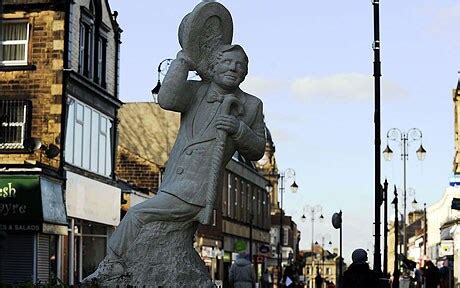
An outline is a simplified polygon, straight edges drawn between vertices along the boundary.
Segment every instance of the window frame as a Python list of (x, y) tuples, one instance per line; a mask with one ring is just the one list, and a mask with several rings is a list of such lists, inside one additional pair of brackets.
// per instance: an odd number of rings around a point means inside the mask
[[(29, 50), (30, 30), (31, 26), (28, 19), (2, 19), (2, 24), (7, 23), (22, 23), (26, 24), (26, 40), (4, 40), (0, 37), (0, 66), (23, 66), (28, 65)], [(20, 60), (3, 60), (3, 47), (7, 45), (25, 45), (24, 59)]]
[[(115, 167), (114, 168), (113, 150), (115, 149), (114, 134), (114, 119), (110, 117), (106, 114), (87, 104), (69, 95), (67, 105), (68, 112), (66, 126), (67, 124), (65, 146), (65, 162), (81, 169), (106, 177), (112, 177)], [(81, 139), (77, 139), (76, 134), (76, 129), (77, 125), (81, 125)], [(102, 118), (106, 119), (104, 136), (102, 135), (101, 124), (103, 123)], [(78, 106), (82, 106), (82, 118), (78, 118)], [(101, 146), (100, 137), (105, 137), (104, 147)], [(101, 149), (105, 150), (103, 160), (101, 157)], [(90, 147), (85, 146), (89, 141)], [(85, 113), (88, 109), (91, 113)], [(94, 136), (97, 136), (97, 143), (96, 141)], [(81, 144), (76, 142), (81, 140)], [(95, 118), (98, 119), (96, 124)], [(89, 140), (85, 138), (89, 136)], [(89, 131), (84, 130), (89, 128)], [(75, 158), (78, 155), (79, 159)]]
[[(0, 154), (5, 153), (10, 153), (14, 152), (23, 153), (28, 150), (27, 149), (24, 144), (27, 139), (30, 138), (31, 128), (32, 104), (30, 100), (22, 99), (0, 99), (0, 102), (5, 102), (9, 101), (14, 104), (17, 103), (17, 109), (24, 109), (23, 116), (23, 121), (21, 126), (16, 124), (21, 122), (4, 122), (0, 120), (0, 124), (3, 128), (3, 123), (15, 123), (16, 125), (7, 125), (10, 127), (15, 126), (13, 127), (18, 127), (18, 126), (22, 127), (21, 142), (16, 142), (0, 143)], [(23, 106), (22, 108), (18, 106)], [(29, 152), (32, 153), (33, 151)]]

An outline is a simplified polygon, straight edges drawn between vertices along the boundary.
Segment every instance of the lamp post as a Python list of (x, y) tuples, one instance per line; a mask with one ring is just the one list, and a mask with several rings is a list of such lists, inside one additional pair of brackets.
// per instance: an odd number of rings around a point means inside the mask
[(339, 229), (339, 247), (340, 251), (339, 258), (339, 270), (337, 282), (339, 287), (341, 286), (341, 282), (343, 273), (343, 267), (342, 248), (342, 212), (341, 209), (339, 213), (334, 213), (332, 217), (332, 224), (335, 229)]
[(387, 179), (385, 179), (383, 187), (383, 198), (384, 210), (383, 221), (384, 225), (383, 234), (384, 232), (383, 239), (383, 276), (386, 278), (388, 274), (388, 183)]
[(424, 228), (423, 245), (424, 243), (423, 254), (424, 258), (426, 257), (427, 253), (427, 216), (426, 203), (424, 203)]
[(321, 221), (325, 219), (322, 213), (322, 207), (319, 205), (312, 206), (308, 205), (305, 205), (303, 214), (301, 217), (301, 222), (305, 222), (307, 218), (304, 214), (310, 215), (310, 219), (312, 224), (311, 234), (312, 232), (311, 241), (311, 251), (314, 252), (313, 250), (314, 246), (314, 222), (316, 219), (316, 215), (319, 214), (321, 215), (317, 218)]
[(392, 201), (392, 205), (393, 203), (395, 208), (394, 229), (394, 235), (395, 239), (394, 248), (394, 253), (395, 255), (394, 262), (393, 281), (392, 288), (399, 288), (399, 270), (398, 251), (399, 233), (398, 212), (398, 196), (396, 186), (394, 188), (394, 200)]
[(158, 74), (157, 85), (151, 90), (152, 96), (154, 100), (155, 103), (159, 102), (158, 101), (157, 97), (161, 87), (161, 83), (160, 79), (161, 75), (165, 76), (166, 73), (169, 68), (170, 65), (173, 60), (173, 59), (168, 58), (163, 60), (159, 63), (157, 70)]
[[(325, 242), (328, 241), (328, 244), (331, 245), (332, 245), (332, 242), (330, 240), (330, 236), (329, 234), (325, 234), (321, 236), (321, 270), (324, 275), (324, 267), (325, 257), (324, 252)], [(317, 245), (319, 244), (317, 240), (315, 243), (315, 245)]]
[(282, 279), (282, 246), (283, 246), (282, 242), (284, 241), (283, 236), (284, 231), (283, 230), (283, 220), (284, 216), (283, 205), (283, 197), (285, 182), (285, 178), (292, 179), (293, 183), (290, 185), (292, 193), (296, 193), (298, 189), (298, 186), (295, 180), (295, 169), (289, 168), (280, 173), (280, 185), (279, 189), (280, 197), (280, 226), (278, 246), (278, 281), (281, 287)]
[[(420, 129), (416, 128), (412, 128), (405, 132), (397, 128), (391, 128), (387, 133), (387, 141), (389, 140), (398, 142), (402, 145), (401, 157), (403, 161), (403, 222), (402, 220), (403, 228), (403, 252), (405, 257), (407, 257), (407, 229), (406, 225), (407, 221), (406, 189), (406, 162), (408, 159), (408, 152), (407, 152), (409, 144), (414, 141), (422, 140), (422, 133)], [(388, 144), (383, 152), (384, 160), (390, 161), (392, 157), (393, 152)], [(416, 152), (417, 158), (421, 161), (423, 161), (426, 155), (426, 151), (420, 143), (420, 146)]]
[(374, 81), (374, 138), (375, 136), (374, 145), (375, 146), (374, 153), (375, 168), (374, 183), (374, 220), (375, 226), (374, 261), (373, 270), (380, 274), (381, 272), (380, 234), (380, 224), (381, 188), (381, 161), (380, 157), (381, 141), (381, 129), (380, 100), (381, 96), (380, 85), (381, 72), (380, 49), (379, 3), (379, 0), (372, 0), (373, 8), (373, 17), (374, 41), (372, 46), (374, 53), (373, 71)]

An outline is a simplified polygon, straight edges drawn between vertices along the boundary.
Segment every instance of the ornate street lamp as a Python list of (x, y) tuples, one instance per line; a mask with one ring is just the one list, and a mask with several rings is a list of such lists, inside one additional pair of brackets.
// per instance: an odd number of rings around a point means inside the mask
[(319, 214), (318, 220), (321, 222), (325, 219), (322, 213), (322, 206), (318, 205), (313, 206), (307, 205), (303, 208), (303, 214), (301, 217), (301, 222), (305, 222), (307, 218), (304, 214), (310, 215), (310, 219), (312, 224), (312, 231), (311, 246), (311, 250), (313, 253), (314, 241), (314, 222), (316, 219), (316, 215)]
[[(422, 145), (422, 133), (420, 129), (416, 128), (412, 128), (405, 132), (397, 128), (390, 128), (387, 133), (387, 140), (395, 141), (400, 143), (402, 148), (401, 155), (403, 162), (403, 177), (404, 181), (403, 194), (403, 219), (402, 223), (403, 227), (403, 253), (407, 258), (407, 219), (406, 184), (406, 162), (408, 159), (408, 154), (407, 150), (410, 143), (416, 141), (420, 141), (420, 146), (416, 152), (418, 160), (423, 161), (426, 155), (426, 151)], [(383, 152), (384, 160), (390, 161), (392, 157), (393, 152), (387, 142), (387, 146)]]
[(281, 286), (282, 280), (282, 248), (284, 239), (283, 222), (284, 215), (283, 206), (283, 196), (285, 184), (285, 178), (292, 179), (293, 183), (290, 185), (292, 194), (298, 192), (298, 185), (295, 181), (295, 174), (296, 176), (295, 169), (289, 168), (284, 171), (280, 173), (280, 185), (279, 189), (280, 197), (280, 226), (278, 246), (278, 282)]
[(161, 75), (165, 76), (167, 71), (168, 70), (170, 65), (173, 60), (173, 59), (168, 58), (163, 60), (159, 63), (157, 70), (158, 74), (158, 77), (156, 85), (151, 91), (151, 93), (155, 103), (159, 102), (158, 101), (157, 97), (161, 87), (161, 83), (160, 79)]

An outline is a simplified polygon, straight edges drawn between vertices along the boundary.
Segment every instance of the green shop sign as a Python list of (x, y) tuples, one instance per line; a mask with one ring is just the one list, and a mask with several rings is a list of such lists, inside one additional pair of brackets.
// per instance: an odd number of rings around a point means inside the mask
[(239, 239), (234, 242), (234, 251), (238, 252), (245, 251), (246, 251), (247, 247), (246, 241)]
[(39, 176), (23, 175), (0, 175), (0, 219), (2, 222), (7, 221), (14, 221), (15, 223), (22, 222), (40, 222), (43, 218), (40, 188), (40, 183)]

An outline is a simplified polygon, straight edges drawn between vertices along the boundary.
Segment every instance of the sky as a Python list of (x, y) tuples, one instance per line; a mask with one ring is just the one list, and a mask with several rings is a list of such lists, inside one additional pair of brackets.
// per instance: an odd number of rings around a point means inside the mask
[[(243, 90), (260, 98), (264, 103), (265, 120), (275, 142), (277, 163), (280, 170), (294, 169), (299, 190), (295, 195), (287, 189), (284, 195), (286, 213), (292, 216), (302, 233), (301, 248), (308, 249), (312, 240), (312, 221), (300, 222), (306, 206), (320, 205), (325, 219), (322, 223), (315, 219), (313, 240), (321, 243), (322, 236), (333, 242), (332, 247), (338, 247), (338, 231), (331, 226), (332, 213), (343, 210), (343, 256), (348, 263), (355, 248), (369, 249), (369, 254), (373, 254), (374, 184), (374, 130), (373, 115), (374, 107), (373, 68), (373, 9), (371, 0), (328, 1), (294, 0), (287, 1), (227, 0), (220, 2), (231, 12), (234, 25), (233, 42), (243, 46), (249, 57), (249, 73), (242, 86)], [(454, 155), (454, 119), (452, 90), (457, 86), (460, 54), (460, 42), (457, 38), (460, 3), (456, 0), (385, 1), (380, 0), (380, 31), (382, 72), (381, 129), (382, 151), (387, 143), (387, 132), (391, 127), (406, 131), (413, 127), (421, 129), (423, 145), (427, 152), (425, 162), (418, 161), (415, 152), (421, 141), (415, 141), (409, 144), (407, 167), (407, 187), (416, 194), (408, 196), (408, 212), (412, 209), (410, 203), (415, 195), (418, 202), (431, 205), (440, 199), (452, 176), (452, 163)], [(180, 48), (176, 32), (183, 16), (192, 11), (198, 0), (138, 1), (110, 0), (111, 8), (119, 12), (118, 20), (123, 30), (121, 54), (120, 97), (123, 102), (152, 101), (151, 90), (156, 83), (158, 63), (167, 58), (174, 58)], [(395, 157), (389, 162), (382, 160), (382, 181), (387, 178), (391, 187), (403, 188), (403, 163), (400, 156), (401, 148), (398, 142), (389, 141)], [(287, 179), (287, 187), (292, 179)]]

